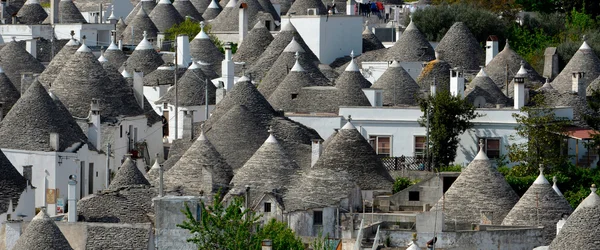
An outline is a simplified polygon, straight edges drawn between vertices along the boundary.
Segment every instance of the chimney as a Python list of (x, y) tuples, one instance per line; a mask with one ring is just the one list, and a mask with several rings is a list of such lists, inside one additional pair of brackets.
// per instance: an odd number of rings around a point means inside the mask
[(221, 100), (223, 100), (226, 94), (226, 90), (222, 81), (219, 81), (219, 86), (216, 91), (216, 103), (214, 104), (218, 104)]
[(239, 43), (241, 44), (242, 42), (245, 38), (248, 32), (248, 20), (247, 7), (247, 3), (241, 3), (239, 6)]
[(395, 37), (396, 35), (395, 40), (397, 42), (399, 40), (401, 35), (402, 35), (402, 32), (399, 26), (396, 26), (395, 29)]
[(224, 46), (225, 52), (225, 58), (222, 63), (222, 76), (225, 80), (225, 84), (224, 86), (226, 90), (230, 90), (233, 88), (234, 80), (234, 64), (232, 60), (232, 43), (230, 42), (226, 42)]
[(23, 167), (22, 165), (23, 171), (23, 176), (27, 181), (30, 186), (32, 182), (32, 165), (24, 165)]
[(135, 70), (133, 76), (133, 83), (134, 97), (136, 98), (137, 102), (140, 107), (144, 108), (144, 96), (143, 91), (144, 85), (143, 81), (144, 73), (140, 71)]
[(269, 239), (265, 239), (262, 241), (262, 245), (261, 250), (272, 250), (272, 240)]
[(434, 76), (434, 81), (431, 83), (430, 88), (430, 94), (432, 97), (436, 95), (437, 91), (437, 83), (435, 79), (435, 78)]
[(559, 74), (559, 59), (556, 47), (549, 47), (545, 49), (544, 58), (544, 65), (543, 76), (552, 80)]
[(193, 114), (194, 110), (183, 110), (183, 129), (182, 133), (183, 139), (189, 139), (190, 141), (193, 140), (194, 136), (193, 131), (194, 133), (193, 125), (194, 119)]
[(51, 25), (58, 24), (59, 22), (58, 14), (59, 12), (59, 4), (60, 0), (50, 0), (51, 4), (50, 19), (50, 23)]
[(499, 47), (498, 42), (498, 38), (494, 35), (490, 35), (492, 36), (489, 36), (486, 42), (486, 58), (485, 65), (487, 66), (492, 59), (498, 54)]
[(68, 187), (68, 222), (70, 223), (77, 222), (77, 200), (76, 195), (77, 179), (76, 181), (77, 176), (75, 175), (71, 175), (69, 176)]
[(526, 91), (525, 93), (524, 83), (525, 79), (528, 75), (527, 71), (524, 67), (524, 63), (522, 60), (521, 65), (521, 66), (519, 70), (515, 76), (513, 80), (514, 82), (514, 109), (518, 109), (522, 108), (525, 104), (525, 97)]
[(34, 80), (34, 74), (30, 72), (21, 72), (21, 80), (20, 93), (24, 93), (33, 82)]
[(177, 61), (176, 63), (181, 67), (185, 67), (186, 69), (191, 62), (192, 62), (191, 58), (190, 49), (189, 39), (187, 35), (180, 35), (178, 36), (177, 37)]
[(118, 41), (118, 45), (117, 43), (119, 50), (123, 50), (123, 44), (122, 39), (119, 39)]
[(313, 167), (316, 163), (320, 157), (321, 153), (322, 155), (323, 147), (323, 140), (321, 139), (313, 139), (312, 142), (312, 146), (311, 163), (311, 167)]
[(362, 90), (365, 95), (373, 107), (382, 107), (383, 105), (383, 89), (371, 88), (364, 88)]
[(453, 96), (464, 97), (464, 93), (465, 81), (463, 74), (463, 72), (455, 68), (450, 70), (450, 91)]
[(98, 149), (102, 149), (102, 139), (101, 120), (99, 100), (97, 99), (91, 99), (91, 106), (90, 110), (91, 114), (90, 116), (90, 120), (88, 124), (88, 131), (87, 136), (91, 143)]
[(583, 76), (584, 78), (585, 72), (572, 72), (572, 90), (573, 94), (577, 94), (577, 95), (585, 97), (586, 95), (586, 91), (584, 81), (582, 80)]
[(49, 135), (49, 142), (51, 149), (58, 152), (60, 150), (59, 135), (58, 133), (54, 132), (50, 132)]
[(352, 0), (348, 0), (346, 6), (346, 14), (349, 15), (355, 15), (354, 5), (356, 4), (356, 1)]
[[(22, 233), (22, 221), (20, 220), (15, 220), (18, 218), (12, 218), (12, 216), (10, 216), (5, 224), (5, 233), (4, 231), (5, 241), (4, 239), (6, 249), (12, 249), (20, 237)], [(6, 216), (11, 215), (12, 211), (13, 204), (11, 199), (9, 202), (9, 210)]]
[(6, 16), (5, 18), (4, 14), (6, 7), (6, 3), (4, 2), (0, 2), (0, 23), (2, 24), (6, 24)]
[(159, 173), (159, 192), (158, 196), (161, 197), (165, 196), (164, 195), (164, 182), (163, 177), (164, 171), (163, 166), (164, 165), (160, 164)]

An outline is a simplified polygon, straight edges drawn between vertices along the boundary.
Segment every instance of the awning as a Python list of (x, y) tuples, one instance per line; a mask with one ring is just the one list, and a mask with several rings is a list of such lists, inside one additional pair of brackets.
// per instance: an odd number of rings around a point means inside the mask
[(589, 140), (593, 139), (593, 136), (600, 133), (597, 131), (592, 129), (577, 127), (567, 127), (569, 128), (565, 128), (565, 132), (568, 137), (580, 140)]

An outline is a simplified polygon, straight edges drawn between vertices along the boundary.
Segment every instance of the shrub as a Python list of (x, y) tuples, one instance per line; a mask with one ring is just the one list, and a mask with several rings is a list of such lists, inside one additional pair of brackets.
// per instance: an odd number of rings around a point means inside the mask
[(394, 183), (392, 192), (395, 193), (401, 191), (414, 184), (409, 178), (401, 177), (397, 177)]

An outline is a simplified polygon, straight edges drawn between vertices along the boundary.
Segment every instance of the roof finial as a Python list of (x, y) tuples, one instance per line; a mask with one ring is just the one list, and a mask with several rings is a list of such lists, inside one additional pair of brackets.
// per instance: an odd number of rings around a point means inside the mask
[(417, 233), (413, 233), (412, 236), (412, 241), (415, 242), (417, 241)]
[(13, 35), (12, 39), (15, 43), (16, 41), (16, 37), (14, 36)]
[(274, 131), (271, 125), (270, 127), (269, 125), (268, 129), (268, 133), (272, 134)]
[(583, 35), (582, 38), (583, 41), (585, 42), (587, 39), (586, 35)]
[(296, 51), (295, 54), (295, 56), (294, 56), (297, 62), (299, 60), (300, 56), (300, 55), (298, 51)]
[(479, 139), (479, 147), (480, 151), (483, 151), (484, 149), (484, 140), (483, 139)]
[(595, 193), (597, 189), (595, 184), (592, 184), (590, 190), (594, 193)]
[(143, 32), (143, 39), (146, 40), (147, 40), (147, 32), (145, 29)]
[(75, 33), (74, 30), (71, 30), (70, 35), (71, 35), (71, 39), (75, 39), (74, 38)]
[(204, 21), (202, 21), (200, 22), (201, 32), (204, 31), (205, 24)]
[(348, 120), (347, 118), (348, 122), (350, 122), (352, 121), (352, 119), (351, 115), (348, 115)]
[(543, 164), (539, 164), (539, 169), (540, 175), (543, 175), (544, 167), (544, 165)]
[(506, 49), (510, 48), (509, 43), (509, 39), (506, 39), (506, 43), (504, 49)]
[(555, 176), (553, 176), (552, 180), (555, 185), (557, 182), (557, 177)]
[(350, 54), (350, 56), (353, 60), (354, 58), (354, 51), (352, 50)]

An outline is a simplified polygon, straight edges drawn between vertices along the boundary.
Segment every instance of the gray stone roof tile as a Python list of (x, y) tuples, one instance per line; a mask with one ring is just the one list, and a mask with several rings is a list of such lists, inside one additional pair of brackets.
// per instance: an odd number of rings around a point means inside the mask
[(171, 0), (162, 0), (157, 3), (155, 8), (150, 12), (149, 16), (158, 29), (159, 32), (165, 33), (167, 30), (175, 25), (185, 21), (184, 19), (171, 3)]
[(416, 105), (420, 94), (420, 87), (402, 67), (397, 61), (394, 61), (370, 88), (376, 88), (383, 89), (383, 101), (384, 105)]
[(595, 248), (600, 240), (600, 237), (598, 224), (600, 213), (600, 198), (596, 193), (596, 187), (593, 185), (589, 196), (583, 200), (571, 215), (570, 215), (560, 231), (549, 246), (549, 249), (556, 250), (585, 249), (591, 249)]
[[(211, 0), (190, 0), (199, 13), (204, 14), (205, 12), (205, 11), (210, 4), (211, 2)], [(217, 2), (218, 4), (218, 1)]]
[(87, 22), (79, 10), (75, 5), (72, 0), (61, 0), (59, 3), (59, 23), (87, 23)]
[(309, 72), (305, 71), (297, 60), (296, 63), (292, 69), (276, 88), (274, 92), (270, 96), (268, 99), (273, 108), (277, 110), (283, 110), (287, 112), (292, 112), (296, 111), (292, 95), (294, 94), (297, 95), (303, 87), (316, 86), (317, 83), (315, 82)]
[(137, 13), (139, 13), (140, 8), (141, 9), (145, 9), (144, 10), (145, 13), (150, 14), (156, 6), (156, 1), (152, 0), (143, 0), (136, 4), (134, 8), (125, 19), (125, 24), (129, 25), (132, 21)]
[(293, 2), (291, 6), (287, 12), (292, 13), (296, 12), (295, 13), (295, 15), (307, 15), (308, 11), (307, 10), (312, 8), (316, 8), (317, 10), (318, 15), (327, 15), (327, 10), (325, 6), (321, 0), (297, 0)]
[(492, 164), (490, 160), (481, 149), (478, 154), (472, 162), (466, 167), (440, 200), (433, 206), (432, 211), (441, 210), (444, 214), (444, 223), (447, 231), (464, 230), (469, 230), (472, 223), (480, 223), (482, 218), (482, 211), (493, 213), (491, 219), (492, 225), (500, 225), (506, 216), (513, 207), (518, 202), (519, 198), (507, 182), (504, 177)]
[(113, 67), (117, 69), (119, 69), (126, 60), (127, 62), (127, 57), (122, 50), (118, 49), (118, 48), (114, 42), (107, 48), (108, 49), (104, 52), (104, 56), (108, 61), (108, 63)]
[(436, 48), (436, 51), (443, 51), (444, 55), (443, 60), (447, 61), (453, 67), (460, 67), (464, 69), (471, 70), (479, 69), (480, 66), (484, 65), (484, 55), (483, 50), (476, 39), (465, 24), (461, 22), (455, 22), (450, 28), (445, 35), (440, 41)]
[(600, 76), (600, 60), (588, 44), (585, 41), (579, 49), (573, 56), (562, 71), (560, 73), (551, 83), (555, 89), (562, 93), (570, 92), (572, 85), (572, 72), (584, 72), (585, 74), (582, 80), (587, 88), (588, 84)]
[(113, 190), (118, 190), (124, 188), (133, 187), (137, 187), (150, 186), (150, 184), (143, 174), (138, 168), (136, 164), (132, 159), (129, 154), (121, 166), (116, 172), (115, 176), (111, 181), (108, 189)]
[(263, 22), (257, 22), (257, 24), (249, 31), (247, 36), (238, 47), (237, 51), (233, 56), (233, 62), (244, 62), (248, 65), (252, 65), (260, 56), (266, 49), (274, 38), (266, 27)]
[(8, 159), (0, 149), (0, 213), (7, 213), (10, 205), (10, 201), (12, 200), (13, 209), (17, 207), (20, 196), (25, 189), (27, 185), (27, 181), (18, 171)]
[(418, 83), (422, 91), (429, 91), (431, 85), (435, 82), (437, 85), (437, 91), (443, 90), (450, 91), (450, 71), (451, 67), (449, 63), (445, 61), (440, 59), (436, 59), (427, 63), (427, 64), (423, 69), (417, 79), (417, 83)]
[(148, 15), (146, 11), (141, 7), (138, 12), (132, 19), (128, 25), (123, 31), (122, 35), (123, 41), (122, 39), (123, 44), (132, 45), (136, 45), (144, 39), (144, 31), (146, 34), (146, 38), (149, 39), (156, 40), (159, 30), (153, 21)]
[[(221, 64), (225, 57), (204, 31), (201, 31), (190, 43), (190, 54), (194, 59), (206, 64), (210, 64), (210, 68), (212, 68), (215, 72), (220, 73), (221, 69)], [(202, 22), (200, 27), (204, 27)]]
[[(212, 20), (216, 18), (222, 11), (222, 9), (219, 5), (218, 8), (211, 8), (211, 6), (209, 6), (203, 13), (202, 15), (203, 19), (208, 20)], [(217, 1), (215, 0), (213, 1), (218, 5)]]
[[(162, 58), (157, 51), (152, 48), (147, 48), (141, 49), (139, 45), (137, 49), (132, 53), (124, 64), (119, 69), (120, 71), (124, 69), (131, 73), (136, 71), (140, 71), (147, 75), (165, 63)], [(139, 43), (147, 42), (146, 39)]]
[(63, 47), (54, 57), (43, 72), (39, 75), (38, 79), (44, 87), (49, 88), (52, 83), (53, 83), (57, 76), (67, 63), (71, 57), (77, 50), (81, 45), (79, 42), (72, 38), (71, 38), (69, 42), (63, 46)]
[(0, 66), (0, 100), (1, 106), (0, 110), (2, 113), (2, 117), (6, 115), (15, 103), (16, 103), (20, 96), (19, 92), (13, 84), (8, 77), (3, 71)]
[(21, 24), (26, 24), (30, 25), (35, 24), (41, 24), (48, 16), (48, 15), (41, 5), (36, 1), (30, 1), (22, 7), (17, 14), (18, 20)]
[(494, 107), (498, 104), (507, 105), (509, 104), (509, 100), (506, 96), (501, 90), (486, 73), (483, 68), (482, 68), (475, 78), (469, 83), (469, 85), (465, 91), (465, 97), (470, 103), (475, 103), (477, 98), (483, 97), (485, 100), (485, 107)]
[[(163, 65), (157, 68), (157, 69), (146, 75), (144, 75), (144, 86), (151, 86), (168, 85), (172, 86), (175, 80), (174, 76), (175, 66), (172, 62), (168, 62)], [(186, 68), (178, 67), (178, 72), (177, 76), (179, 80), (186, 71)]]
[(61, 152), (77, 143), (83, 144), (87, 143), (87, 138), (70, 114), (63, 107), (59, 107), (37, 80), (35, 81), (15, 104), (2, 121), (0, 128), (0, 136), (4, 139), (0, 141), (0, 148), (7, 148), (31, 151), (54, 151), (50, 145), (50, 132), (59, 133), (59, 151)]
[(57, 225), (48, 215), (43, 208), (32, 220), (25, 229), (22, 234), (18, 239), (12, 249), (17, 250), (43, 250), (52, 249), (71, 250), (73, 249)]
[(11, 81), (19, 91), (24, 93), (25, 89), (21, 89), (21, 73), (25, 72), (38, 73), (42, 73), (45, 68), (41, 63), (15, 41), (7, 42), (1, 50), (0, 48), (0, 66)]
[(145, 186), (132, 187), (122, 188), (118, 190), (105, 190), (101, 192), (87, 196), (77, 202), (77, 212), (80, 220), (87, 222), (114, 223), (150, 223), (154, 222), (149, 215), (155, 214), (152, 205), (152, 199), (158, 196), (156, 189)]
[(385, 48), (381, 41), (372, 33), (370, 29), (366, 25), (365, 29), (362, 34), (362, 52), (364, 53), (368, 51), (376, 50)]
[(385, 56), (386, 60), (389, 61), (395, 60), (401, 62), (407, 62), (430, 61), (435, 59), (435, 51), (429, 42), (426, 38), (411, 20), (411, 21), (400, 37), (388, 51)]
[(191, 1), (187, 0), (175, 0), (173, 3), (173, 7), (177, 10), (182, 17), (185, 18), (188, 16), (193, 18), (193, 20), (198, 21), (202, 21), (204, 20), (202, 16), (195, 7)]
[(509, 72), (508, 81), (510, 83), (520, 68), (522, 62), (524, 63), (524, 67), (528, 72), (530, 81), (539, 82), (543, 82), (543, 78), (519, 55), (515, 51), (510, 48), (508, 40), (503, 50), (499, 53), (486, 65), (485, 70), (487, 74), (501, 90), (505, 90), (506, 80), (506, 70), (507, 64)]
[[(247, 4), (246, 13), (248, 17), (248, 25), (253, 26), (257, 23), (260, 17), (262, 12), (266, 13), (262, 6), (258, 0), (241, 0), (237, 1), (229, 2), (216, 18), (211, 21), (211, 29), (215, 31), (238, 31), (239, 27), (239, 5), (243, 2)], [(278, 20), (273, 17), (271, 15), (272, 20)]]
[[(206, 77), (195, 61), (178, 80), (177, 86), (178, 88), (178, 104), (183, 107), (188, 106), (198, 106), (205, 105), (205, 87), (207, 84), (205, 83)], [(157, 101), (156, 104), (165, 103), (174, 103), (175, 92), (175, 88), (171, 87), (166, 94)], [(216, 88), (212, 82), (208, 79), (208, 100), (209, 105), (215, 105)]]

